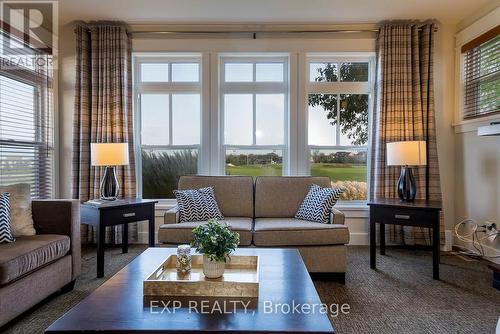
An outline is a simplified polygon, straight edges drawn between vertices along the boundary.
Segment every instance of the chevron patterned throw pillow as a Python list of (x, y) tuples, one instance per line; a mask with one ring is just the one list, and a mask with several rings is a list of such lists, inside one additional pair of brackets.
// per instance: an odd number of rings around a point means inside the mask
[(7, 242), (14, 242), (15, 240), (12, 235), (10, 225), (10, 193), (4, 193), (0, 195), (0, 243)]
[(332, 208), (336, 203), (342, 193), (342, 189), (334, 188), (323, 188), (316, 184), (312, 184), (308, 193), (304, 199), (300, 207), (295, 216), (298, 219), (322, 223), (330, 224), (330, 212)]
[(205, 188), (185, 190), (176, 190), (174, 191), (178, 204), (179, 208), (180, 222), (189, 222), (206, 221), (209, 219), (217, 219), (222, 220), (224, 217), (221, 212), (217, 203), (213, 187), (205, 187)]

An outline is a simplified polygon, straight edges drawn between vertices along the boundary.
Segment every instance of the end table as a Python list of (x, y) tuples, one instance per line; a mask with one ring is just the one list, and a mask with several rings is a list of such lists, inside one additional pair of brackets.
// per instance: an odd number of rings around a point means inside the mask
[(92, 203), (86, 202), (81, 204), (81, 223), (91, 225), (95, 227), (97, 232), (97, 278), (104, 277), (104, 259), (105, 237), (105, 228), (108, 226), (123, 225), (122, 242), (122, 253), (128, 253), (128, 224), (134, 222), (148, 220), (148, 234), (149, 247), (154, 247), (155, 243), (155, 205), (158, 201), (131, 198), (129, 199), (119, 199), (115, 201), (105, 201), (97, 203)]
[(433, 267), (433, 278), (439, 281), (440, 243), (440, 220), (441, 202), (437, 201), (416, 200), (412, 202), (405, 202), (398, 199), (376, 199), (368, 203), (370, 210), (370, 267), (376, 270), (376, 223), (380, 223), (380, 254), (385, 256), (385, 224), (390, 224), (419, 227), (432, 228)]

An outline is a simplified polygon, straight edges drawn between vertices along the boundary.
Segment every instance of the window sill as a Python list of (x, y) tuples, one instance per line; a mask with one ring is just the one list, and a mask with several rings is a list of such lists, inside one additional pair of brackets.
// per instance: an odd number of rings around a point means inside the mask
[[(335, 206), (335, 208), (341, 211), (368, 211), (367, 201), (339, 201)], [(160, 199), (156, 206), (156, 210), (166, 211), (177, 205), (175, 199)]]
[(341, 211), (367, 211), (370, 209), (369, 208), (366, 201), (352, 201), (352, 204), (348, 201), (341, 201), (343, 202), (338, 202), (335, 206), (335, 208)]

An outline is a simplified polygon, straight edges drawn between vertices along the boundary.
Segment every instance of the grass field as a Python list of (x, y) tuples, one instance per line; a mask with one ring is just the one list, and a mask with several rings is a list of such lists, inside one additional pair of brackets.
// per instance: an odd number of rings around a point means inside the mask
[[(341, 164), (313, 163), (311, 166), (311, 175), (316, 176), (326, 176), (330, 177), (331, 181), (366, 181), (367, 175), (367, 167), (362, 165), (352, 165), (342, 166)], [(282, 165), (245, 165), (243, 166), (226, 166), (226, 175), (246, 175), (255, 177), (256, 176), (273, 176), (282, 175)]]

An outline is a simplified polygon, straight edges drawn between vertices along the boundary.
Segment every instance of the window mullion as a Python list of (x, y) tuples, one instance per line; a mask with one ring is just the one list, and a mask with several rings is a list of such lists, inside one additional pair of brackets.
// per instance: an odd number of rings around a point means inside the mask
[(252, 94), (253, 113), (253, 122), (252, 137), (252, 141), (253, 145), (256, 145), (256, 120), (256, 94)]
[(337, 113), (336, 132), (336, 146), (340, 146), (340, 116), (341, 118), (340, 111), (340, 94), (336, 94), (337, 100), (336, 98), (337, 109)]
[(169, 120), (169, 143), (167, 144), (172, 145), (173, 143), (173, 114), (172, 95), (174, 94), (170, 93), (169, 96), (169, 109), (168, 107), (169, 116), (168, 114)]

